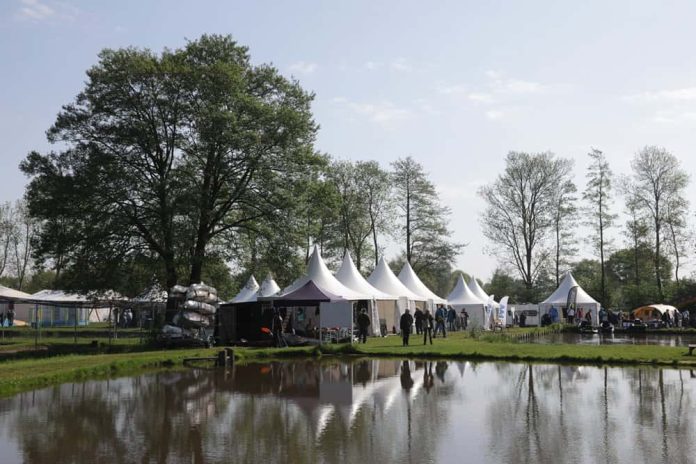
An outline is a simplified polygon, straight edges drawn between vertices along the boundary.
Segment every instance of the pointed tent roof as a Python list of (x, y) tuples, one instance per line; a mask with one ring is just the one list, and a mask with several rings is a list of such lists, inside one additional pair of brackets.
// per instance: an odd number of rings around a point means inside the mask
[(482, 288), (474, 276), (471, 276), (468, 285), (469, 288), (473, 294), (485, 303), (488, 301), (489, 297)]
[(427, 300), (431, 300), (435, 303), (446, 304), (447, 300), (443, 299), (432, 292), (420, 279), (407, 261), (403, 267), (398, 277), (401, 282), (414, 293), (421, 295)]
[(338, 280), (347, 287), (355, 291), (372, 296), (372, 298), (379, 300), (396, 300), (398, 297), (386, 293), (376, 288), (367, 281), (360, 273), (356, 267), (351, 257), (350, 253), (346, 251), (341, 267), (335, 275)]
[(457, 279), (455, 286), (451, 293), (447, 296), (448, 303), (458, 305), (462, 305), (477, 304), (482, 305), (486, 303), (476, 296), (467, 285), (462, 275), (460, 274)]
[(313, 304), (317, 302), (328, 302), (347, 301), (346, 298), (328, 291), (317, 286), (313, 280), (308, 280), (305, 284), (296, 289), (281, 295), (278, 299), (274, 300), (274, 304), (278, 304), (282, 305), (283, 302), (290, 301), (295, 305), (301, 306)]
[(245, 285), (240, 291), (230, 302), (233, 303), (243, 303), (256, 301), (256, 296), (257, 292), (260, 288), (258, 283), (252, 274), (247, 281)]
[(411, 291), (397, 278), (387, 264), (385, 258), (382, 256), (377, 266), (367, 280), (370, 284), (379, 290), (388, 294), (398, 297), (404, 297), (410, 300), (417, 301), (426, 301), (423, 297)]
[(257, 297), (264, 297), (264, 298), (273, 296), (279, 293), (281, 289), (272, 277), (270, 273), (269, 273), (262, 283), (257, 293)]
[(304, 286), (307, 283), (311, 281), (321, 290), (333, 295), (337, 296), (344, 300), (352, 300), (350, 301), (371, 299), (371, 296), (352, 290), (337, 280), (329, 270), (321, 257), (318, 247), (315, 247), (309, 261), (306, 274), (299, 278), (283, 291), (278, 297), (282, 298)]
[(18, 300), (27, 300), (32, 298), (32, 295), (21, 291), (10, 288), (0, 285), (0, 300), (6, 299), (11, 301)]
[(595, 300), (580, 287), (572, 275), (571, 271), (568, 271), (556, 290), (545, 300), (540, 304), (566, 305), (567, 303), (568, 294), (572, 287), (577, 286), (577, 297), (576, 302), (579, 304), (594, 304), (599, 305), (599, 303)]

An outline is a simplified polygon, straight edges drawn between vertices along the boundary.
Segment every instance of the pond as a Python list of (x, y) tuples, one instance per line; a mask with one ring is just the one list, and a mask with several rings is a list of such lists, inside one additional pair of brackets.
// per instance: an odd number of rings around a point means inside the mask
[(696, 344), (696, 334), (661, 334), (652, 332), (644, 333), (633, 333), (619, 332), (612, 334), (585, 334), (565, 332), (563, 333), (551, 334), (532, 338), (522, 341), (528, 343), (553, 344), (581, 344), (588, 345), (621, 344), (657, 345), (664, 346), (686, 346), (689, 344)]
[(363, 360), (350, 363), (305, 361), (242, 365), (226, 370), (169, 371), (111, 380), (66, 384), (0, 400), (0, 444), (2, 463), (285, 463), (432, 463), (465, 462), (541, 463), (571, 462), (575, 463), (690, 462), (696, 455), (696, 375), (690, 371), (647, 368), (609, 368), (503, 363), (433, 362), (386, 360)]

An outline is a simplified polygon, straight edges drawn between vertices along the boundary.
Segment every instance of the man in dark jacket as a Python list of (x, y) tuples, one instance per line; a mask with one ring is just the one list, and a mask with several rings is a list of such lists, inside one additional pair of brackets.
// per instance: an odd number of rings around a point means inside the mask
[(429, 310), (426, 310), (424, 316), (423, 323), (424, 345), (427, 344), (428, 338), (432, 346), (433, 343), (432, 339), (432, 335), (434, 324), (434, 319), (432, 315)]
[(404, 314), (400, 317), (400, 326), (403, 343), (403, 346), (408, 346), (409, 342), (409, 338), (411, 330), (411, 327), (413, 323), (413, 318), (410, 313), (409, 309), (406, 309)]
[(370, 325), (370, 319), (367, 313), (365, 308), (362, 308), (358, 316), (357, 321), (358, 326), (359, 330), (359, 341), (366, 344), (366, 340), (368, 332), (368, 328)]
[(420, 308), (416, 308), (414, 316), (415, 322), (416, 334), (418, 335), (422, 333), (422, 327), (424, 316), (424, 315)]

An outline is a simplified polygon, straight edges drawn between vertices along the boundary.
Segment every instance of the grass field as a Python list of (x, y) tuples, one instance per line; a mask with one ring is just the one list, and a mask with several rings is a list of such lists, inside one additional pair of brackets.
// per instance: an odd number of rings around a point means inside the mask
[[(661, 366), (696, 368), (696, 356), (687, 356), (687, 347), (670, 347), (651, 345), (612, 345), (590, 346), (586, 345), (517, 343), (514, 339), (535, 330), (516, 329), (504, 335), (484, 335), (475, 337), (463, 332), (450, 333), (447, 339), (436, 338), (433, 345), (422, 345), (422, 337), (412, 336), (411, 346), (403, 347), (400, 337), (370, 338), (367, 344), (324, 345), (320, 347), (276, 348), (233, 348), (238, 362), (277, 358), (331, 356), (365, 356), (462, 359), (621, 365), (649, 364)], [(219, 349), (178, 349), (164, 350), (140, 344), (137, 339), (114, 339), (111, 348), (106, 344), (108, 339), (99, 339), (102, 343), (100, 350), (90, 350), (88, 339), (75, 346), (71, 340), (57, 337), (44, 341), (48, 354), (36, 353), (29, 359), (8, 359), (0, 362), (0, 396), (7, 396), (18, 392), (71, 381), (139, 373), (147, 370), (169, 368), (182, 368), (185, 358), (214, 356)], [(8, 345), (0, 345), (0, 350), (12, 347), (33, 347), (33, 340), (18, 336)], [(84, 354), (70, 354), (74, 350)]]

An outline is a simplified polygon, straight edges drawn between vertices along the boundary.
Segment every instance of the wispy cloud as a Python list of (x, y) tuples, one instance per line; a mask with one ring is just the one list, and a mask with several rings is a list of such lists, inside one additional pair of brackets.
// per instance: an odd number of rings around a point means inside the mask
[(673, 102), (679, 102), (692, 101), (696, 100), (696, 87), (683, 87), (685, 88), (671, 89), (667, 89), (652, 91), (648, 91), (636, 94), (626, 95), (621, 98), (626, 101), (637, 103)]
[(680, 125), (693, 125), (696, 121), (696, 110), (658, 110), (651, 120), (657, 124), (679, 126)]
[(307, 75), (315, 72), (318, 68), (318, 64), (313, 62), (300, 61), (293, 63), (289, 66), (289, 70), (294, 73)]
[(387, 100), (375, 102), (363, 102), (353, 101), (343, 97), (336, 97), (332, 99), (332, 103), (340, 105), (349, 110), (355, 115), (364, 118), (370, 122), (385, 126), (389, 126), (402, 121), (412, 118), (416, 113), (410, 108), (399, 106)]
[(34, 22), (67, 21), (74, 21), (80, 12), (78, 8), (62, 2), (55, 2), (35, 0), (20, 0), (20, 6), (15, 15), (15, 19), (26, 20)]
[(511, 109), (514, 107), (518, 108), (531, 98), (558, 91), (563, 87), (546, 84), (539, 82), (506, 76), (503, 72), (495, 70), (489, 70), (484, 73), (485, 78), (482, 84), (474, 85), (463, 83), (440, 85), (437, 90), (440, 94), (450, 96), (457, 96), (483, 108), (483, 115), (490, 120), (500, 120), (516, 112)]
[(409, 72), (413, 70), (412, 65), (407, 62), (404, 58), (398, 58), (390, 62), (389, 66), (392, 71), (401, 72)]
[(404, 58), (396, 58), (390, 61), (375, 61), (369, 60), (363, 63), (362, 67), (369, 71), (377, 71), (383, 69), (387, 69), (390, 71), (398, 73), (409, 72), (414, 71), (414, 66)]

